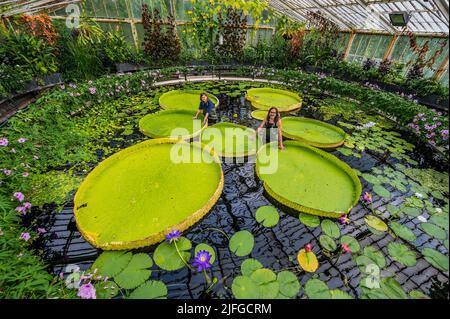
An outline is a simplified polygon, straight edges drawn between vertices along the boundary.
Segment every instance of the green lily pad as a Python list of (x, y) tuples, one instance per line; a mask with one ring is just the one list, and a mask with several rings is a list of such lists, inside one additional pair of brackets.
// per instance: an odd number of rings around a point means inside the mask
[(252, 273), (257, 270), (263, 268), (263, 266), (259, 261), (255, 259), (249, 258), (250, 259), (246, 259), (241, 265), (241, 271), (244, 276), (251, 276)]
[(115, 282), (111, 281), (102, 281), (94, 284), (94, 287), (96, 291), (96, 298), (106, 300), (114, 298), (119, 292), (119, 288), (117, 284)]
[(335, 289), (330, 291), (331, 293), (331, 299), (338, 299), (342, 300), (347, 299), (354, 299), (351, 295), (341, 290)]
[(388, 252), (392, 259), (408, 267), (412, 267), (416, 265), (417, 263), (416, 257), (415, 253), (411, 251), (408, 247), (404, 245), (399, 243), (391, 242), (388, 246)]
[(431, 217), (430, 220), (431, 222), (440, 227), (448, 231), (449, 229), (449, 215), (444, 213), (439, 213), (441, 214), (436, 214)]
[(251, 113), (252, 118), (262, 121), (267, 118), (268, 112), (269, 111), (263, 110), (256, 110)]
[(84, 181), (76, 194), (74, 211), (78, 228), (86, 240), (96, 247), (106, 250), (122, 250), (148, 246), (162, 241), (167, 233), (174, 229), (183, 231), (192, 226), (209, 212), (221, 195), (223, 187), (223, 175), (220, 160), (199, 144), (189, 144), (169, 139), (156, 139), (147, 141), (126, 149), (110, 157), (95, 168)]
[(306, 226), (314, 228), (320, 226), (320, 218), (317, 216), (304, 213), (300, 213), (299, 216), (299, 220)]
[(142, 254), (136, 254), (134, 255), (125, 269), (114, 277), (114, 281), (122, 288), (127, 289), (133, 289), (137, 287), (146, 281), (150, 276), (151, 272), (148, 268), (152, 267), (153, 263), (152, 259), (146, 254), (140, 253)]
[(449, 257), (433, 249), (429, 248), (425, 248), (421, 251), (427, 261), (436, 268), (437, 268), (445, 272), (450, 270), (449, 269)]
[(283, 271), (277, 274), (277, 280), (279, 284), (279, 289), (281, 294), (286, 297), (291, 298), (295, 297), (299, 292), (301, 286), (296, 275), (293, 273), (289, 271)]
[(346, 235), (341, 238), (341, 244), (345, 244), (348, 246), (352, 253), (356, 253), (360, 251), (360, 245), (357, 240), (353, 237)]
[(233, 294), (236, 299), (259, 299), (260, 297), (260, 289), (258, 285), (250, 278), (245, 276), (239, 276), (235, 278), (234, 279), (232, 285), (232, 290)]
[(388, 229), (388, 227), (381, 219), (377, 217), (372, 215), (369, 215), (365, 217), (365, 221), (368, 226), (380, 232), (386, 232)]
[(444, 240), (447, 239), (447, 232), (443, 229), (438, 226), (435, 225), (430, 223), (422, 223), (420, 226), (426, 233), (435, 238), (440, 240)]
[(121, 272), (129, 263), (133, 256), (131, 252), (124, 252), (104, 252), (98, 257), (94, 263), (91, 268), (95, 271), (97, 268), (97, 272), (103, 276), (108, 277), (113, 277)]
[(142, 133), (152, 138), (179, 138), (188, 139), (198, 135), (204, 127), (202, 122), (202, 118), (200, 118), (196, 121), (192, 119), (196, 112), (185, 110), (169, 110), (167, 111), (163, 111), (156, 113), (147, 115), (139, 121), (139, 128)]
[(251, 102), (253, 107), (262, 110), (268, 110), (272, 107), (277, 107), (280, 112), (286, 112), (296, 110), (301, 108), (302, 104), (302, 100), (298, 94), (289, 91), (276, 89), (272, 88), (255, 88), (247, 90), (246, 99)]
[(172, 243), (166, 242), (161, 243), (155, 250), (153, 257), (156, 265), (162, 269), (169, 271), (174, 271), (185, 267), (187, 263), (191, 257), (191, 253), (189, 252), (192, 247), (191, 241), (184, 237), (180, 237), (177, 241)]
[(130, 294), (129, 299), (166, 299), (167, 297), (168, 291), (166, 286), (163, 282), (159, 281), (155, 281), (151, 280), (142, 285), (135, 290)]
[(258, 150), (256, 169), (258, 176), (263, 182), (267, 193), (279, 202), (298, 211), (321, 216), (337, 218), (349, 212), (358, 201), (361, 194), (361, 185), (358, 177), (349, 166), (332, 155), (296, 141), (285, 141), (285, 150), (279, 151), (276, 143), (266, 144)]
[(229, 249), (238, 256), (242, 257), (243, 256), (249, 255), (253, 249), (254, 245), (254, 239), (253, 235), (249, 232), (244, 230), (245, 231), (240, 231), (234, 234), (231, 238), (229, 244)]
[(418, 290), (412, 290), (409, 294), (412, 299), (431, 299), (431, 298), (422, 292)]
[(334, 240), (330, 237), (326, 235), (322, 235), (321, 237), (320, 235), (319, 241), (322, 247), (327, 250), (331, 252), (336, 250), (337, 248), (337, 246)]
[(416, 239), (416, 235), (407, 227), (399, 223), (395, 222), (391, 222), (390, 226), (394, 233), (399, 237), (405, 240), (410, 242), (414, 242)]
[(256, 214), (256, 220), (260, 223), (269, 228), (269, 227), (273, 227), (277, 225), (280, 217), (278, 212), (277, 209), (272, 206), (264, 206), (257, 209)]
[(221, 157), (229, 158), (250, 156), (256, 154), (258, 142), (256, 133), (253, 129), (243, 126), (227, 122), (222, 122), (209, 127), (203, 131), (201, 138), (202, 143), (212, 149)]
[(280, 285), (275, 274), (272, 270), (266, 269), (257, 269), (259, 270), (254, 271), (250, 277), (259, 287), (260, 299), (271, 299), (275, 298), (278, 294), (280, 290)]
[[(200, 95), (204, 91), (196, 90), (174, 90), (166, 93), (162, 95), (159, 99), (159, 103), (162, 108), (166, 110), (187, 110), (196, 112), (199, 108), (200, 102)], [(208, 94), (208, 97), (213, 103), (216, 107), (220, 104), (218, 98), (211, 94)]]
[(332, 298), (332, 294), (327, 285), (322, 281), (318, 279), (313, 278), (308, 281), (305, 285), (305, 292), (306, 296), (310, 299), (330, 299)]
[(390, 199), (391, 198), (391, 194), (386, 188), (381, 185), (378, 184), (373, 187), (373, 191), (380, 196), (386, 199)]
[(321, 226), (323, 232), (327, 235), (333, 238), (338, 238), (340, 235), (340, 231), (338, 226), (332, 221), (328, 219), (326, 219), (322, 221)]
[(340, 146), (343, 144), (347, 134), (341, 129), (327, 123), (307, 118), (299, 117), (286, 117), (282, 119), (282, 128), (283, 136), (287, 138), (297, 140), (309, 145), (321, 148), (335, 148)]

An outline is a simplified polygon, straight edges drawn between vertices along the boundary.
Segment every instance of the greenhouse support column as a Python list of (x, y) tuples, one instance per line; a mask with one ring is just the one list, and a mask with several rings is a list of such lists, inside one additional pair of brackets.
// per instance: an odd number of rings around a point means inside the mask
[(394, 34), (392, 37), (390, 42), (383, 57), (383, 60), (386, 60), (391, 58), (392, 52), (395, 45), (396, 44), (399, 37), (397, 34)]
[(129, 21), (133, 38), (133, 41), (136, 49), (139, 50), (139, 44), (136, 27), (134, 21), (134, 19), (131, 8), (130, 0), (126, 0), (125, 3), (126, 3), (128, 18), (129, 16)]
[(344, 52), (343, 60), (346, 60), (350, 52), (353, 42), (354, 39), (356, 34), (355, 32), (351, 32), (350, 35), (347, 45), (347, 46)]
[(434, 80), (439, 81), (442, 77), (448, 68), (449, 64), (449, 56), (447, 53), (447, 56), (440, 65), (433, 77)]

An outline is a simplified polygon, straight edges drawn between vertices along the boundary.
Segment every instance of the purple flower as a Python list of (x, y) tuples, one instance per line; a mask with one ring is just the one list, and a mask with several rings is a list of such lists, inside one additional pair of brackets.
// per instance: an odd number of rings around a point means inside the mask
[(46, 233), (47, 232), (45, 228), (37, 228), (37, 231), (38, 235), (42, 235)]
[(29, 173), (27, 172), (25, 172), (21, 175), (24, 177), (28, 177), (29, 175)]
[(19, 142), (21, 144), (26, 142), (27, 140), (28, 139), (21, 137), (23, 138), (19, 138), (18, 140), (18, 144)]
[(0, 146), (6, 147), (7, 146), (9, 142), (7, 138), (1, 138), (0, 141)]
[(32, 204), (28, 202), (27, 201), (24, 205), (25, 209), (27, 209), (27, 210), (32, 208)]
[(90, 87), (89, 90), (90, 94), (95, 95), (97, 91), (96, 92), (96, 88), (92, 87)]
[(178, 230), (175, 230), (166, 235), (166, 240), (170, 242), (171, 243), (178, 240), (182, 235), (182, 232)]
[(199, 251), (196, 256), (193, 265), (195, 267), (197, 267), (197, 271), (200, 272), (209, 268), (211, 268), (211, 264), (210, 261), (212, 256), (211, 256), (209, 252), (205, 251)]
[(25, 241), (29, 241), (31, 237), (29, 233), (28, 232), (24, 232), (26, 233), (22, 233), (20, 236), (20, 240), (21, 239)]
[(26, 208), (23, 206), (19, 206), (17, 207), (16, 207), (15, 211), (24, 215), (26, 214)]
[(3, 172), (6, 176), (8, 176), (12, 174), (12, 170), (4, 169)]
[(25, 196), (24, 197), (23, 193), (19, 192), (15, 192), (13, 195), (14, 198), (21, 202), (24, 200)]
[(78, 291), (77, 296), (81, 298), (82, 299), (96, 299), (96, 292), (95, 287), (90, 283), (88, 283), (81, 286), (80, 287)]

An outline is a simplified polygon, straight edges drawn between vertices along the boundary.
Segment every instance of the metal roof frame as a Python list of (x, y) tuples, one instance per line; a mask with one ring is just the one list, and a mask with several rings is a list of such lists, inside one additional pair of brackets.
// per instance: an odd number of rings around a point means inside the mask
[[(275, 10), (295, 20), (306, 21), (307, 11), (319, 11), (326, 17), (338, 25), (344, 31), (360, 32), (363, 31), (385, 32), (391, 34), (396, 34), (408, 31), (415, 33), (426, 34), (449, 34), (449, 0), (421, 0), (417, 1), (407, 0), (298, 0), (268, 0), (269, 5)], [(399, 28), (392, 26), (389, 20), (389, 13), (398, 11), (405, 11), (411, 14), (411, 20), (406, 28)]]

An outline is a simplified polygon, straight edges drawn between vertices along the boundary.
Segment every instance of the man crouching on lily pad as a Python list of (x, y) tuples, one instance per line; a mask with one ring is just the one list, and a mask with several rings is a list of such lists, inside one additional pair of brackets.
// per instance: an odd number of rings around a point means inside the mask
[(203, 113), (204, 115), (204, 120), (203, 125), (208, 125), (210, 119), (214, 121), (215, 115), (215, 110), (214, 112), (215, 107), (214, 103), (209, 99), (207, 94), (203, 92), (200, 96), (200, 103), (199, 108), (195, 116), (194, 115), (194, 119), (198, 118), (199, 114)]

